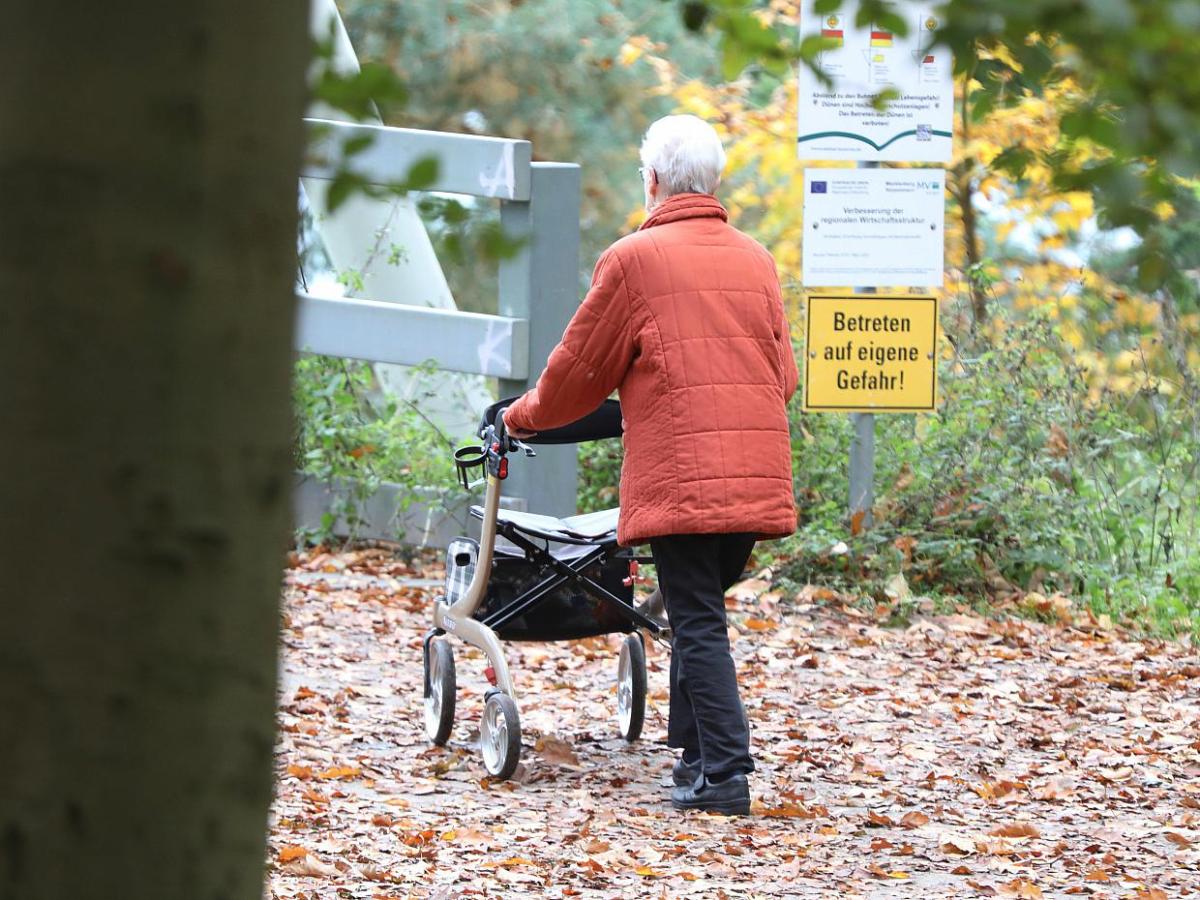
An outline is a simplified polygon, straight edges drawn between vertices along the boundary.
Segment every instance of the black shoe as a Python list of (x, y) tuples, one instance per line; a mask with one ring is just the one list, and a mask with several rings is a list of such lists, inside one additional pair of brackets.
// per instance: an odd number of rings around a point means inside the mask
[(700, 777), (693, 785), (676, 787), (672, 790), (671, 800), (673, 808), (683, 811), (692, 810), (727, 815), (748, 815), (750, 811), (750, 799), (746, 775), (738, 772), (717, 783), (709, 781), (707, 777)]
[(694, 784), (701, 774), (701, 765), (699, 760), (693, 763), (688, 763), (682, 755), (674, 764), (672, 771), (674, 785), (682, 787), (688, 787)]

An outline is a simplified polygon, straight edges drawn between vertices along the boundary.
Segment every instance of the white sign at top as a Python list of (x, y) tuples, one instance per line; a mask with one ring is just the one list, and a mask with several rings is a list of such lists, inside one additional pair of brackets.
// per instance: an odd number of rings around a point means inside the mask
[[(805, 64), (800, 66), (798, 154), (801, 159), (821, 160), (944, 162), (951, 161), (954, 96), (951, 56), (947, 48), (932, 46), (939, 20), (932, 2), (901, 0), (894, 7), (908, 24), (908, 35), (902, 36), (877, 25), (861, 28), (854, 26), (858, 3), (848, 0), (836, 14), (817, 15), (814, 0), (805, 0), (800, 21), (800, 40), (812, 35), (824, 36), (829, 47), (820, 54), (818, 64), (833, 81), (832, 88), (823, 85)], [(882, 109), (875, 109), (872, 99), (890, 87), (899, 93)]]

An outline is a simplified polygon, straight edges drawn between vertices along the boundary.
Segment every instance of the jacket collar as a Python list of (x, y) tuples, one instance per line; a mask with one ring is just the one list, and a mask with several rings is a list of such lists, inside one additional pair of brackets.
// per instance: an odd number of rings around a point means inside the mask
[(655, 226), (686, 219), (714, 217), (728, 222), (728, 213), (721, 203), (712, 195), (696, 193), (682, 193), (667, 198), (651, 213), (638, 230), (644, 230)]

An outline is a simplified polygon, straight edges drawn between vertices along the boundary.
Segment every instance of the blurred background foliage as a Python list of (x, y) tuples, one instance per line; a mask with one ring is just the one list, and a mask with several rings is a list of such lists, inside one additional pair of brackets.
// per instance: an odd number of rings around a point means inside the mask
[[(531, 141), (535, 160), (579, 162), (582, 166), (581, 291), (597, 256), (614, 238), (614, 229), (642, 199), (637, 148), (645, 129), (655, 119), (672, 111), (674, 101), (644, 65), (633, 65), (642, 49), (657, 41), (662, 54), (668, 51), (688, 76), (711, 81), (718, 78), (717, 52), (711, 37), (689, 32), (673, 5), (655, 0), (612, 2), (608, 0), (448, 0), (438, 3), (405, 3), (394, 0), (346, 0), (338, 5), (361, 60), (389, 65), (406, 85), (408, 96), (404, 109), (387, 124), (451, 132), (499, 135)], [(470, 251), (470, 241), (448, 236), (435, 222), (431, 231), (459, 308), (494, 313), (497, 289), (495, 264)], [(477, 204), (471, 228), (482, 229), (499, 217), (496, 205)]]
[[(845, 416), (792, 413), (800, 531), (772, 548), (780, 580), (827, 583), (900, 605), (921, 597), (1006, 606), (1045, 615), (1068, 601), (1160, 632), (1194, 631), (1200, 619), (1200, 412), (1200, 237), (1196, 135), (1200, 133), (1200, 4), (1162, 0), (1079, 4), (1058, 0), (953, 0), (940, 6), (957, 68), (956, 152), (947, 174), (947, 267), (942, 306), (941, 410), (934, 416), (878, 416), (876, 526), (853, 534), (846, 517), (849, 424)], [(528, 138), (536, 158), (576, 161), (583, 165), (584, 195), (581, 290), (601, 249), (642, 221), (637, 148), (646, 126), (661, 114), (689, 111), (712, 122), (725, 139), (730, 161), (720, 193), (735, 224), (768, 246), (778, 262), (793, 323), (801, 323), (802, 165), (796, 161), (795, 65), (812, 65), (818, 46), (796, 46), (798, 5), (794, 0), (679, 2), (664, 0), (537, 0), (409, 5), (394, 0), (345, 0), (340, 6), (361, 59), (389, 66), (406, 86), (409, 99), (388, 124)], [(495, 309), (495, 265), (453, 246), (430, 219), (459, 306), (482, 311)], [(582, 445), (581, 510), (616, 505), (621, 454), (619, 444)], [(890, 15), (883, 2), (864, 0), (859, 18), (878, 21)]]

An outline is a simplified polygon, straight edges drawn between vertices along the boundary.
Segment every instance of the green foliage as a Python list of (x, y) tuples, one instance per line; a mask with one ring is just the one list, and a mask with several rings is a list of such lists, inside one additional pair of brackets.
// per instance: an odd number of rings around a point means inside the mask
[(619, 506), (619, 486), (621, 467), (624, 456), (622, 442), (615, 440), (603, 440), (580, 444), (578, 451), (579, 486), (577, 500), (577, 508), (580, 513), (594, 512)]
[[(999, 107), (1009, 107), (1067, 78), (1079, 87), (1061, 116), (1062, 144), (1043, 155), (1059, 191), (1081, 190), (1091, 192), (1104, 226), (1130, 226), (1147, 239), (1138, 253), (1141, 288), (1152, 291), (1179, 279), (1184, 266), (1152, 239), (1163, 218), (1161, 204), (1172, 202), (1200, 175), (1200, 44), (1193, 36), (1200, 25), (1200, 4), (1175, 0), (1118, 0), (1088, 3), (1066, 3), (1061, 0), (948, 0), (941, 5), (940, 41), (954, 52), (957, 72), (981, 84), (969, 100), (977, 122)], [(792, 51), (789, 36), (779, 35), (774, 47), (763, 47), (764, 34), (742, 28), (741, 19), (752, 16), (749, 0), (706, 0), (707, 14), (699, 15), (694, 2), (680, 4), (684, 22), (718, 32), (727, 61), (772, 63), (782, 55), (792, 55), (815, 69), (820, 45), (810, 42)], [(885, 0), (858, 0), (857, 25), (875, 21), (904, 34), (907, 27)], [(1003, 162), (1016, 178), (1031, 158), (1015, 149)], [(818, 0), (817, 11), (824, 15), (842, 8), (846, 0)]]
[(953, 595), (979, 600), (1054, 589), (1088, 600), (1094, 609), (1166, 632), (1200, 629), (1200, 472), (1200, 420), (1197, 411), (1154, 385), (1131, 397), (1105, 392), (1097, 403), (1089, 399), (1084, 374), (1050, 322), (1037, 317), (1011, 326), (975, 359), (946, 359), (940, 375), (943, 403), (938, 415), (877, 417), (876, 525), (852, 538), (846, 523), (847, 455), (851, 428), (846, 416), (806, 415), (794, 407), (795, 479), (802, 520), (797, 534), (780, 547), (782, 570), (794, 582), (830, 583), (883, 596), (883, 584), (900, 572), (916, 594)]
[[(718, 54), (707, 39), (688, 33), (671, 5), (654, 0), (529, 0), (523, 3), (478, 3), (462, 0), (433, 3), (407, 3), (394, 0), (344, 0), (339, 4), (359, 58), (389, 64), (409, 89), (409, 103), (387, 124), (441, 131), (497, 135), (531, 140), (535, 159), (580, 163), (582, 172), (581, 263), (585, 274), (641, 202), (642, 183), (637, 173), (637, 148), (650, 122), (673, 111), (673, 100), (663, 92), (648, 50), (642, 55), (633, 44), (642, 35), (670, 45), (673, 60), (690, 75), (718, 80)], [(456, 301), (462, 309), (494, 312), (497, 283), (494, 263), (475, 249), (499, 228), (496, 210), (476, 202), (468, 220), (452, 228), (431, 220), (430, 233)], [(428, 205), (426, 215), (443, 209)]]
[(417, 499), (437, 505), (457, 493), (451, 461), (452, 444), (420, 411), (420, 401), (401, 401), (380, 392), (370, 364), (325, 356), (304, 355), (295, 364), (293, 391), (296, 427), (294, 448), (298, 470), (341, 489), (338, 502), (325, 517), (318, 538), (329, 540), (339, 517), (349, 525), (351, 538), (362, 524), (361, 507), (387, 481), (401, 486), (400, 510)]

